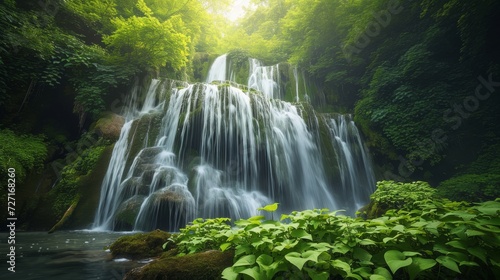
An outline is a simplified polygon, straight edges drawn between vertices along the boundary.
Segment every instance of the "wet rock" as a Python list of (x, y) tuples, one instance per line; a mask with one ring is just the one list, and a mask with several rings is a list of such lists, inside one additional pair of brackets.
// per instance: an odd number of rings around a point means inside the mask
[(142, 259), (150, 257), (154, 257), (160, 255), (163, 251), (162, 247), (168, 240), (171, 236), (170, 233), (159, 230), (155, 230), (148, 233), (140, 233), (128, 236), (123, 236), (118, 239), (110, 246), (110, 250), (113, 258)]
[(100, 135), (104, 138), (110, 140), (115, 141), (119, 138), (121, 130), (123, 126), (125, 121), (123, 117), (113, 113), (106, 113), (103, 117), (98, 120), (95, 125), (94, 130)]
[(180, 256), (161, 258), (150, 263), (142, 267), (136, 268), (127, 273), (124, 280), (160, 280), (164, 279), (173, 280), (180, 280), (191, 279), (204, 280), (221, 279), (221, 274), (224, 269), (231, 266), (233, 262), (234, 253), (230, 251), (223, 252), (212, 250), (209, 251), (182, 256)]
[(118, 230), (133, 230), (133, 227), (141, 206), (146, 196), (138, 195), (132, 197), (121, 204), (120, 208), (117, 211), (116, 217), (115, 219), (116, 223), (115, 228)]

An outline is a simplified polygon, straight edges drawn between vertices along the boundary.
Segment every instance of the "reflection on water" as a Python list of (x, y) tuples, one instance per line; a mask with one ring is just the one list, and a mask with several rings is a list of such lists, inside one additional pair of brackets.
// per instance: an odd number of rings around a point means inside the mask
[(15, 273), (8, 271), (7, 254), (9, 253), (8, 249), (11, 245), (7, 244), (8, 233), (4, 232), (0, 233), (0, 252), (1, 256), (0, 279), (17, 279), (21, 280), (44, 279), (60, 279), (69, 280), (92, 279), (113, 280), (122, 279), (126, 272), (135, 267), (143, 265), (143, 261), (131, 261), (124, 259), (112, 260), (109, 252), (104, 249), (119, 237), (128, 233), (81, 231), (64, 231), (51, 234), (44, 232), (16, 232), (16, 260)]

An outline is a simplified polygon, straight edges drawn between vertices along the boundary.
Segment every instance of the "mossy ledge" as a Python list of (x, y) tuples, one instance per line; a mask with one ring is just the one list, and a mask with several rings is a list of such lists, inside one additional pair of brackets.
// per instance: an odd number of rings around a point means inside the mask
[(124, 236), (119, 238), (110, 246), (110, 250), (113, 258), (118, 258), (122, 257), (130, 259), (140, 259), (159, 256), (163, 252), (162, 245), (168, 241), (171, 236), (170, 233), (159, 230), (157, 230), (147, 233), (140, 233), (132, 235)]
[(223, 252), (215, 250), (210, 250), (208, 251), (181, 256), (177, 256), (162, 258), (156, 260), (142, 267), (136, 268), (127, 273), (123, 280), (160, 280), (164, 279), (173, 280), (184, 280), (189, 279), (206, 280), (221, 279), (221, 274), (224, 269), (233, 265), (234, 252), (230, 251)]

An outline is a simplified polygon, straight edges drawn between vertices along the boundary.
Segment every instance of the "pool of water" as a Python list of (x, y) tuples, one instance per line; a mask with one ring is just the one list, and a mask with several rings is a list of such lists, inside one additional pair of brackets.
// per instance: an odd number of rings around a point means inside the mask
[(17, 232), (15, 238), (16, 257), (15, 264), (15, 273), (9, 271), (8, 256), (11, 245), (7, 244), (8, 236), (7, 232), (0, 233), (0, 252), (1, 256), (0, 279), (18, 279), (22, 280), (41, 279), (62, 279), (67, 280), (94, 279), (113, 280), (122, 279), (130, 269), (143, 265), (151, 260), (132, 261), (124, 259), (112, 259), (110, 252), (104, 249), (121, 236), (132, 233), (80, 231), (63, 231), (50, 234), (46, 232)]

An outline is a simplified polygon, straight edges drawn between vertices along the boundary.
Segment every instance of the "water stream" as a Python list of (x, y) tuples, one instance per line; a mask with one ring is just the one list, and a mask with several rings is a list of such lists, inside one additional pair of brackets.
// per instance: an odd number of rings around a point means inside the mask
[[(7, 271), (8, 264), (4, 264), (0, 273), (0, 279), (38, 280), (42, 279), (65, 280), (69, 279), (78, 280), (98, 279), (107, 280), (121, 280), (130, 269), (141, 266), (150, 261), (146, 260), (133, 261), (125, 259), (111, 259), (111, 254), (103, 249), (119, 237), (131, 233), (109, 232), (75, 231), (59, 231), (52, 234), (44, 232), (16, 232), (16, 248), (15, 273)], [(0, 252), (8, 252), (7, 233), (1, 233)]]

